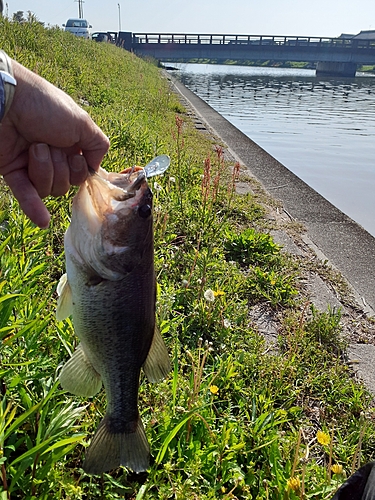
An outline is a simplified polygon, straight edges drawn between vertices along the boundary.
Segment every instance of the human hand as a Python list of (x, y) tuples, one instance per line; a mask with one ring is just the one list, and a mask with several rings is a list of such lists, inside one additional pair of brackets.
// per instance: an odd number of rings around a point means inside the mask
[(69, 190), (70, 185), (78, 185), (84, 182), (88, 174), (88, 166), (96, 171), (109, 147), (109, 140), (84, 110), (77, 105), (68, 95), (42, 78), (13, 61), (13, 70), (17, 85), (13, 101), (0, 126), (0, 173), (19, 202), (22, 209), (29, 218), (41, 228), (46, 228), (50, 220), (50, 215), (42, 199), (49, 195), (62, 196)]

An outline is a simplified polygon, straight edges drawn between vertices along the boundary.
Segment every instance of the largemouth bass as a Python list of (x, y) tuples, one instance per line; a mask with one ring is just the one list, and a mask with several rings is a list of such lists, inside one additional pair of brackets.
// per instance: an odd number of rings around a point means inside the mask
[(142, 367), (148, 379), (153, 382), (163, 379), (170, 370), (169, 357), (164, 343), (155, 325), (155, 297), (156, 293), (154, 267), (152, 193), (147, 183), (145, 171), (138, 166), (122, 174), (110, 173), (101, 168), (97, 173), (93, 173), (80, 188), (73, 201), (71, 223), (65, 235), (66, 274), (61, 278), (58, 288), (57, 320), (61, 320), (72, 314), (75, 331), (80, 341), (77, 349), (60, 373), (60, 383), (64, 389), (78, 396), (92, 397), (99, 391), (103, 382), (107, 399), (106, 415), (100, 424), (87, 451), (83, 467), (87, 473), (96, 474), (111, 470), (121, 465), (126, 466), (137, 472), (146, 470), (149, 465), (149, 447), (137, 406), (140, 371)]

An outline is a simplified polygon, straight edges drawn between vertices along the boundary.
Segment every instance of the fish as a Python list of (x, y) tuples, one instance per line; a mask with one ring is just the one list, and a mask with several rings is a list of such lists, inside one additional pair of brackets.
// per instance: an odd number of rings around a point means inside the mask
[(139, 413), (138, 404), (138, 393), (141, 368), (150, 382), (156, 382), (166, 378), (171, 368), (168, 352), (155, 322), (156, 283), (154, 268), (152, 197), (145, 170), (140, 167), (134, 167), (121, 173), (108, 172), (100, 167), (97, 172), (92, 171), (73, 199), (71, 222), (64, 237), (66, 272), (61, 278), (57, 287), (58, 297), (56, 316), (60, 322), (72, 314), (74, 330), (80, 342), (72, 356), (61, 369), (59, 380), (63, 389), (78, 396), (93, 397), (104, 387), (107, 401), (106, 413), (99, 425), (86, 451), (83, 469), (90, 474), (100, 474), (114, 469), (122, 465), (138, 473), (149, 469), (150, 448)]

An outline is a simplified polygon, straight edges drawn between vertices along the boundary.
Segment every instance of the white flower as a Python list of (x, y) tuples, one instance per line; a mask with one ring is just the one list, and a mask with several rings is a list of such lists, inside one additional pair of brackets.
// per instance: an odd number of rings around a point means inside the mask
[(183, 279), (181, 285), (182, 283), (182, 285), (185, 289), (188, 285), (189, 284), (187, 280), (185, 279)]
[(154, 183), (154, 187), (155, 191), (160, 192), (162, 190), (162, 186), (155, 181)]
[(175, 177), (171, 176), (170, 178), (169, 176), (169, 181), (173, 183), (177, 182), (176, 181)]
[(209, 289), (207, 289), (204, 293), (204, 298), (209, 302), (213, 303), (215, 300), (215, 296), (213, 290)]
[(223, 322), (223, 326), (226, 328), (230, 328), (231, 327), (231, 323), (230, 322), (226, 317)]

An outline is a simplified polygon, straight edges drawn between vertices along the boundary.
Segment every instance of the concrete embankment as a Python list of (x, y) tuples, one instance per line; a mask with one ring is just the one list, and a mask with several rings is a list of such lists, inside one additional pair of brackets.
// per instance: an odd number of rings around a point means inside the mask
[[(208, 130), (222, 140), (229, 152), (263, 187), (271, 197), (280, 201), (285, 212), (291, 218), (303, 224), (306, 230), (302, 236), (303, 242), (311, 248), (321, 261), (325, 261), (341, 273), (351, 288), (358, 307), (355, 313), (360, 317), (364, 314), (368, 317), (375, 316), (375, 238), (354, 221), (334, 206), (229, 122), (206, 103), (177, 80), (166, 73), (176, 91), (188, 105)], [(359, 374), (371, 391), (375, 394), (375, 333), (370, 321), (366, 328), (366, 341), (351, 341), (349, 356)], [(327, 299), (327, 305), (335, 305), (335, 296)], [(356, 321), (352, 315), (350, 328), (355, 329)], [(315, 294), (326, 294), (318, 287)]]

